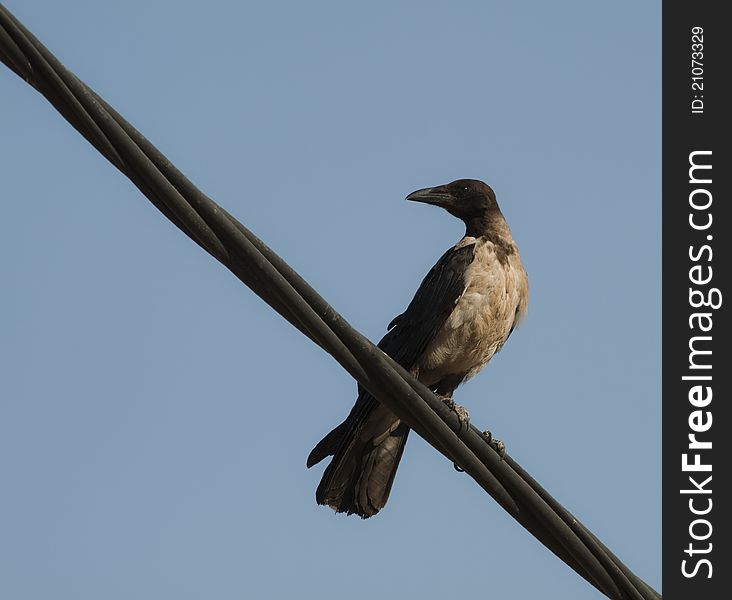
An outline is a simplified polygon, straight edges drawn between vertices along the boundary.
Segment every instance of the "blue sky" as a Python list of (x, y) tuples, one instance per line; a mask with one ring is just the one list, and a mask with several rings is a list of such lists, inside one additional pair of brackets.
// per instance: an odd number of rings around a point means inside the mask
[[(410, 299), (430, 265), (462, 235), (461, 223), (438, 209), (402, 201), (414, 189), (467, 177), (483, 179), (494, 187), (530, 274), (531, 296), (528, 318), (486, 370), (455, 394), (477, 425), (491, 429), (512, 455), (640, 576), (660, 588), (660, 2), (425, 2), (225, 2), (8, 0), (5, 5), (71, 69), (120, 111), (200, 187), (272, 246), (361, 331), (375, 341)], [(347, 518), (315, 505), (314, 492), (323, 468), (305, 469), (309, 449), (348, 412), (356, 386), (338, 366), (171, 225), (28, 85), (4, 68), (0, 70), (0, 164), (3, 216), (0, 223), (0, 470), (4, 486), (0, 502), (0, 597), (24, 599), (232, 598), (390, 597), (451, 598), (470, 593), (503, 598), (588, 598), (600, 596), (502, 511), (486, 494), (417, 436), (411, 436), (387, 508), (371, 520)]]

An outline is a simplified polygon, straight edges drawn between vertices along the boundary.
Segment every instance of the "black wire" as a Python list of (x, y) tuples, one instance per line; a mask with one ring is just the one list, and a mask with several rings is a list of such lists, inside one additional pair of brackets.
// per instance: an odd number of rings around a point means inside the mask
[(223, 264), (287, 320), (336, 359), (361, 384), (452, 462), (460, 466), (513, 517), (567, 564), (609, 598), (658, 599), (660, 595), (641, 580), (511, 458), (501, 459), (476, 427), (462, 433), (456, 416), (428, 389), (355, 330), (287, 264), (251, 232), (199, 190), (148, 141), (97, 94), (62, 66), (58, 60), (0, 4), (0, 58), (10, 69), (38, 90), (95, 148), (130, 179), (172, 223)]

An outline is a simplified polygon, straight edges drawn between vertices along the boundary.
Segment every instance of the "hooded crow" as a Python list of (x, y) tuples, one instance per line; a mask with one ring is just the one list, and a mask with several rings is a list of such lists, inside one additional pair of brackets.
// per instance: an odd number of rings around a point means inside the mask
[[(426, 276), (406, 310), (391, 321), (378, 347), (454, 407), (452, 396), (455, 389), (482, 369), (502, 347), (525, 314), (528, 300), (528, 279), (517, 248), (491, 188), (479, 180), (461, 179), (448, 184), (419, 190), (408, 195), (405, 199), (439, 206), (465, 223), (466, 234), (439, 259)], [(409, 427), (359, 385), (358, 398), (348, 417), (320, 441), (307, 458), (307, 466), (311, 467), (328, 456), (333, 456), (317, 489), (317, 504), (328, 505), (336, 511), (368, 518), (383, 508), (388, 498), (409, 431)]]

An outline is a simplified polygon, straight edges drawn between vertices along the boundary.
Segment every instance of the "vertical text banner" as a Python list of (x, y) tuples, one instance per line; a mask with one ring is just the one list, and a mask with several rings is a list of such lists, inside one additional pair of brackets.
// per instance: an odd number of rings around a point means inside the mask
[(732, 598), (732, 537), (729, 526), (732, 459), (732, 413), (729, 381), (732, 370), (728, 303), (732, 302), (730, 286), (732, 221), (730, 214), (732, 166), (730, 162), (731, 131), (727, 115), (732, 106), (728, 83), (732, 65), (730, 25), (723, 15), (723, 1), (664, 1), (662, 38), (663, 120), (663, 304), (663, 595), (667, 600), (696, 598), (706, 600)]

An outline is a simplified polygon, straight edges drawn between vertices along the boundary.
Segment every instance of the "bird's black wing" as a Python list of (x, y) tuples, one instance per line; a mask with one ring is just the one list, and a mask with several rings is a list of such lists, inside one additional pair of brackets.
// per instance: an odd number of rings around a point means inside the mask
[(396, 317), (389, 325), (389, 330), (377, 346), (404, 367), (410, 369), (427, 347), (453, 310), (457, 302), (465, 290), (465, 272), (474, 259), (475, 253), (475, 243), (456, 248), (451, 248), (442, 256), (425, 277), (405, 312)]
[[(396, 317), (389, 325), (389, 331), (377, 345), (381, 349), (406, 369), (410, 370), (451, 313), (466, 287), (465, 272), (475, 257), (475, 244), (470, 244), (459, 248), (452, 248), (445, 253), (427, 274), (405, 312)], [(319, 442), (309, 455), (307, 463), (309, 467), (336, 453), (344, 440), (352, 439), (369, 417), (377, 404), (377, 400), (359, 385), (359, 396), (347, 418)], [(401, 448), (406, 440), (406, 433), (402, 432)]]

